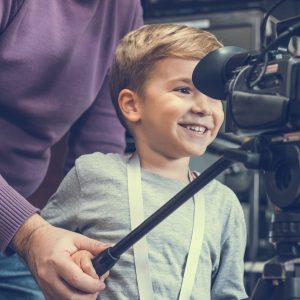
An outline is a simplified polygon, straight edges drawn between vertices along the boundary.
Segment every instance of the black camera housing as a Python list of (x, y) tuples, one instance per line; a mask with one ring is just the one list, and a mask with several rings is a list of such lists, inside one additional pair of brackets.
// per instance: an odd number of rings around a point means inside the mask
[[(259, 82), (252, 87), (248, 85), (250, 73), (253, 67), (251, 64), (234, 71), (234, 77), (226, 84), (227, 92), (227, 102), (225, 131), (239, 134), (254, 135), (268, 132), (277, 133), (282, 133), (299, 130), (300, 128), (300, 59), (289, 56), (291, 55), (277, 51), (267, 54), (272, 57), (267, 65), (265, 73)], [(254, 79), (262, 72), (263, 64), (260, 63), (253, 74)]]
[(257, 53), (250, 53), (241, 48), (233, 46), (227, 46), (213, 51), (206, 55), (197, 65), (193, 73), (192, 80), (197, 89), (212, 98), (226, 101), (226, 108), (225, 131), (241, 135), (253, 136), (268, 133), (280, 134), (300, 130), (300, 58), (292, 55), (288, 52), (289, 42), (293, 36), (300, 34), (300, 16), (277, 23), (277, 30), (278, 37), (265, 49)]

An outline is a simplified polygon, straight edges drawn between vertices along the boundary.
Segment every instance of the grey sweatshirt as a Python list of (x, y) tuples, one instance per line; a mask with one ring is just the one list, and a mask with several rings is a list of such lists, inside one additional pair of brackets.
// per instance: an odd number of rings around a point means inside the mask
[[(68, 229), (79, 232), (107, 243), (115, 243), (130, 232), (130, 219), (128, 203), (126, 157), (115, 154), (107, 154), (96, 153), (83, 156), (76, 161), (76, 165), (66, 177), (56, 193), (42, 211), (42, 215), (53, 224)], [(243, 286), (243, 259), (246, 241), (246, 232), (243, 212), (237, 198), (229, 188), (215, 180), (204, 188), (205, 206), (205, 231), (197, 273), (191, 299), (204, 300), (210, 299), (217, 300), (242, 299), (247, 297)], [(147, 235), (149, 250), (150, 269), (155, 299), (177, 299), (179, 294), (187, 254), (192, 232), (193, 221), (194, 201), (188, 201), (178, 209)], [(139, 299), (132, 248), (122, 255), (120, 260), (111, 270), (106, 289), (100, 294), (99, 299), (121, 300), (129, 300)], [(181, 183), (142, 169), (142, 183), (145, 217), (150, 215), (185, 186)]]

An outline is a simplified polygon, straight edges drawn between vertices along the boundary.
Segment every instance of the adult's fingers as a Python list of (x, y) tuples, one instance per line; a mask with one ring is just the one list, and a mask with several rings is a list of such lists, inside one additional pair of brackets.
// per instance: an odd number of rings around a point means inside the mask
[(93, 277), (94, 278), (98, 279), (99, 277), (96, 272), (94, 268), (91, 260), (93, 257), (93, 255), (89, 252), (85, 251), (85, 255), (82, 255), (80, 260), (80, 264), (77, 263), (77, 265), (80, 265), (81, 269), (87, 274)]
[[(84, 293), (71, 287), (66, 283), (58, 278), (58, 279), (55, 283), (55, 289), (46, 290), (44, 291), (45, 299), (48, 300), (58, 300), (56, 299), (65, 300), (69, 300), (73, 299), (80, 300), (95, 300), (100, 292), (90, 294)], [(103, 289), (105, 287), (104, 283), (103, 285)], [(54, 282), (51, 283), (54, 284)]]
[[(42, 290), (48, 299), (58, 300), (71, 299), (95, 299), (95, 295), (105, 287), (104, 283), (100, 279), (96, 279), (84, 273), (72, 260), (72, 255), (78, 251), (81, 247), (86, 247), (88, 251), (97, 253), (101, 251), (106, 247), (103, 243), (92, 240), (78, 234), (62, 229), (54, 227), (45, 222), (46, 226), (39, 226), (39, 222), (37, 225), (33, 222), (35, 226), (30, 226), (31, 234), (27, 241), (26, 251), (23, 251), (24, 258)], [(41, 219), (38, 215), (35, 219)]]
[(110, 245), (103, 243), (99, 241), (95, 240), (92, 239), (79, 234), (75, 234), (77, 235), (74, 235), (74, 244), (77, 248), (79, 250), (86, 250), (92, 253), (94, 256), (98, 254), (103, 251), (110, 246)]
[(56, 261), (56, 271), (65, 282), (76, 289), (89, 294), (93, 294), (98, 292), (104, 289), (105, 285), (103, 283), (100, 279), (93, 278), (82, 271), (80, 267), (75, 264), (69, 257), (63, 257)]
[(105, 280), (109, 277), (109, 271), (108, 271), (99, 278), (104, 281)]

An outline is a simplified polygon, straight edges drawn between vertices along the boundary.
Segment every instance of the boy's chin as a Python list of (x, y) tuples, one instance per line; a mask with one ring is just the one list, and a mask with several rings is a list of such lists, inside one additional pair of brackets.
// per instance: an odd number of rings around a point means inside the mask
[(195, 151), (191, 151), (190, 156), (191, 157), (197, 156), (201, 156), (204, 155), (207, 149), (207, 147), (200, 147), (196, 149), (193, 150)]

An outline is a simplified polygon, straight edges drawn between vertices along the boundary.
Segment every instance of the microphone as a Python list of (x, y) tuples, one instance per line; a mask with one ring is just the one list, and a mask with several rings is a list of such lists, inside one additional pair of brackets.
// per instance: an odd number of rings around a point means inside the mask
[(238, 66), (244, 65), (249, 56), (248, 52), (244, 49), (239, 47), (233, 46), (228, 46), (221, 48), (217, 49), (209, 53), (203, 58), (200, 61), (196, 66), (194, 70), (192, 75), (192, 79), (193, 83), (198, 90), (204, 94), (212, 98), (221, 100), (225, 100), (226, 96), (226, 82), (233, 76), (233, 72)]

